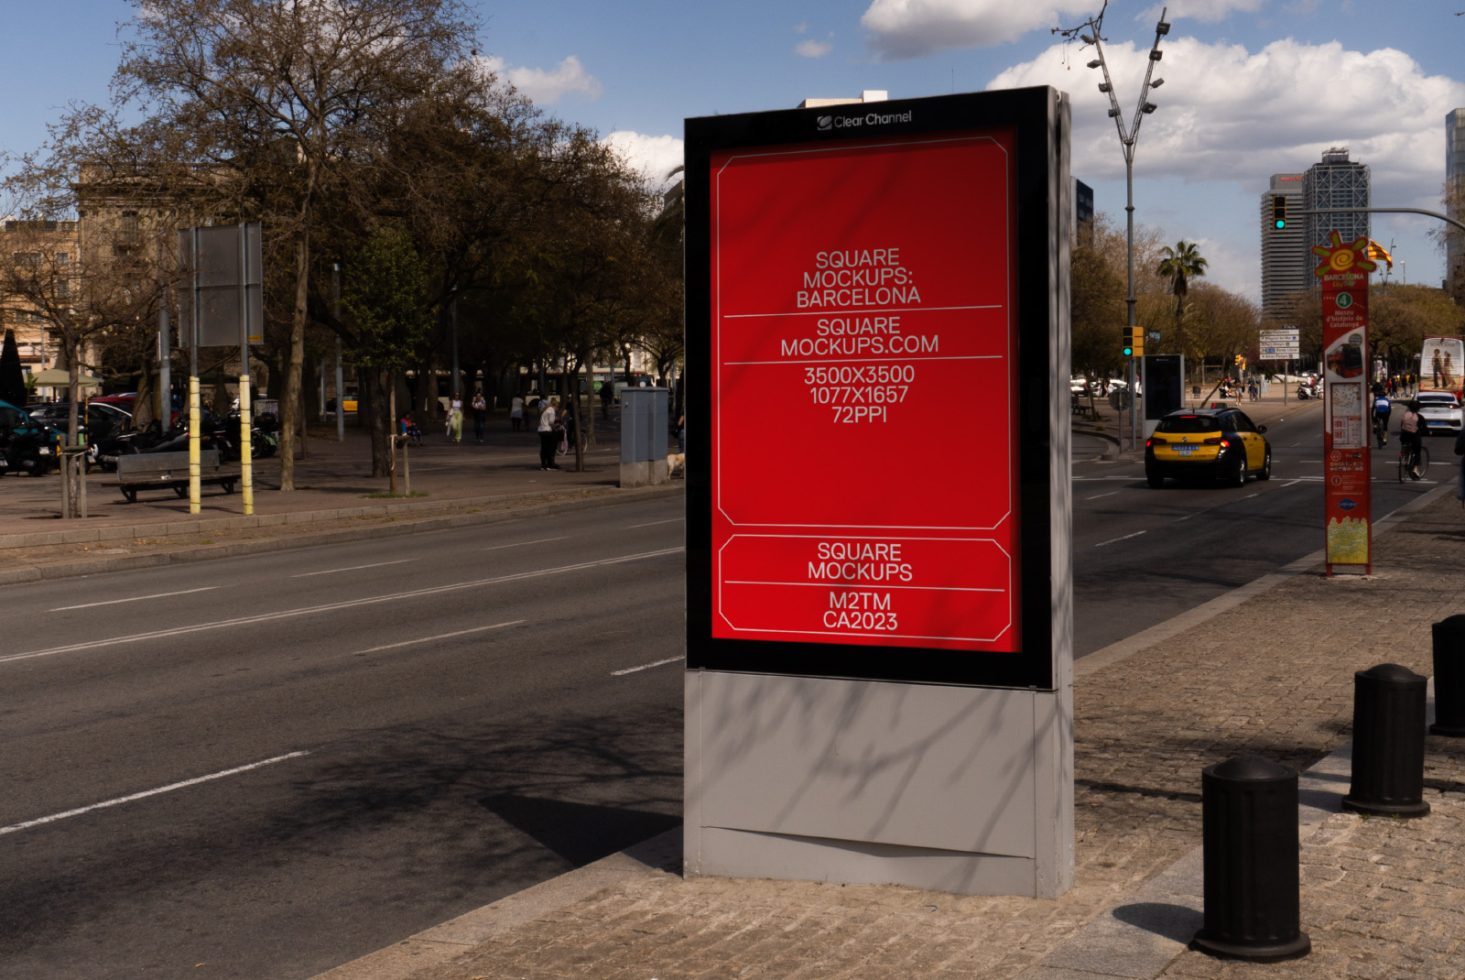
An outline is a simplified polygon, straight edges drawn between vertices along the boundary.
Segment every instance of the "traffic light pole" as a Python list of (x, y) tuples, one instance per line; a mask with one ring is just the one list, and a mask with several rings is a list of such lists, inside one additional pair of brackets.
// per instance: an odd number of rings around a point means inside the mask
[(1406, 207), (1365, 207), (1363, 208), (1331, 208), (1301, 209), (1291, 212), (1302, 215), (1314, 215), (1364, 213), (1398, 213), (1417, 214), (1432, 217), (1465, 231), (1465, 223), (1438, 212), (1422, 209)]

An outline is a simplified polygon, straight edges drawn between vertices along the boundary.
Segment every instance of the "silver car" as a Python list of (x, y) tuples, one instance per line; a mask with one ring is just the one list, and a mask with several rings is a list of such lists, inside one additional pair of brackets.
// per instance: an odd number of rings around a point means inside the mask
[(1462, 408), (1454, 393), (1439, 391), (1421, 392), (1416, 396), (1420, 407), (1419, 412), (1425, 421), (1430, 435), (1458, 435), (1462, 430)]

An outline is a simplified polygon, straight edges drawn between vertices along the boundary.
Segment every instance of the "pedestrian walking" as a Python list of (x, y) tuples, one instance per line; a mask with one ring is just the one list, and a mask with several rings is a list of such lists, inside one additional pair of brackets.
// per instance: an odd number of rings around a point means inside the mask
[(476, 443), (484, 444), (486, 433), (487, 411), (488, 407), (483, 391), (479, 388), (475, 393), (471, 404), (473, 415)]
[(448, 435), (454, 443), (461, 443), (463, 415), (463, 405), (460, 397), (454, 396), (451, 400), (446, 426)]
[(511, 408), (510, 412), (511, 426), (512, 431), (517, 432), (522, 430), (524, 421), (525, 401), (521, 395), (517, 394), (511, 399)]
[(561, 469), (555, 461), (556, 448), (559, 438), (557, 414), (558, 400), (557, 396), (552, 396), (544, 402), (538, 421), (538, 434), (540, 441), (540, 470), (556, 470)]
[(569, 452), (573, 441), (578, 439), (576, 404), (578, 399), (570, 398), (564, 407), (558, 420), (558, 427), (561, 433), (561, 437), (558, 447), (558, 453), (563, 456)]

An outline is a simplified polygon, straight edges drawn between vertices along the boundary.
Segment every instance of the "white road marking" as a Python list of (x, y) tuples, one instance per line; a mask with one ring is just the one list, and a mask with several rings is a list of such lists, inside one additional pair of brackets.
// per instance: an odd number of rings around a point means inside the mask
[(171, 597), (215, 590), (218, 586), (209, 586), (171, 592), (81, 604), (54, 608), (49, 612), (70, 611), (131, 602)]
[(1294, 479), (1281, 485), (1285, 488), (1292, 487), (1304, 481), (1300, 479)]
[(171, 792), (238, 774), (292, 759), (309, 755), (308, 751), (301, 750), (273, 757), (256, 762), (209, 774), (70, 810), (30, 820), (0, 828), (0, 835), (5, 835), (85, 814), (91, 812)]
[(683, 661), (684, 657), (677, 656), (650, 663), (611, 672), (611, 676), (622, 676), (637, 672), (642, 671), (669, 664)]
[(1112, 491), (1095, 495), (1084, 498), (1086, 500), (1097, 500), (1108, 496), (1117, 495), (1120, 491)]
[(682, 521), (684, 517), (677, 517), (669, 519), (661, 520), (644, 523), (630, 525), (625, 529), (637, 529)]
[(0, 657), (0, 663), (144, 642), (197, 633), (282, 620), (382, 603), (424, 598), (500, 584), (668, 556), (684, 552), (684, 548), (679, 546), (664, 549), (499, 576), (439, 586), (241, 617), (231, 619), (82, 642)]
[(1094, 545), (1096, 548), (1105, 546), (1142, 535), (1148, 531), (1141, 530), (1136, 532), (1108, 540)]
[(485, 547), (479, 550), (486, 551), (494, 551), (539, 544), (548, 543), (565, 540), (568, 536), (557, 536), (555, 537), (543, 538), (522, 542)]
[(383, 651), (445, 639), (453, 638), (521, 624), (526, 621), (518, 620), (461, 630), (369, 648), (357, 652), (361, 654)]
[(416, 561), (416, 558), (406, 558), (396, 560), (379, 562), (347, 567), (296, 574), (290, 578), (308, 577), (321, 575), (332, 574), (396, 565)]

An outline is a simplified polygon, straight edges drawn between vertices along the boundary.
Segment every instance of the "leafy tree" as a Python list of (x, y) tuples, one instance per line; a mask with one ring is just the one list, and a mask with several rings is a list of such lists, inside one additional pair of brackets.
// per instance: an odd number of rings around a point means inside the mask
[(1371, 289), (1369, 303), (1369, 343), (1371, 356), (1383, 358), (1390, 371), (1416, 371), (1424, 337), (1458, 335), (1465, 331), (1465, 313), (1444, 290), (1417, 285), (1390, 285)]
[(1260, 313), (1258, 307), (1248, 299), (1210, 283), (1196, 283), (1189, 290), (1190, 299), (1186, 308), (1186, 319), (1191, 325), (1190, 335), (1192, 345), (1202, 358), (1211, 355), (1218, 355), (1224, 364), (1231, 364), (1234, 355), (1245, 355), (1256, 346), (1260, 324)]
[(343, 170), (363, 159), (368, 148), (414, 99), (431, 89), (468, 50), (473, 33), (457, 0), (132, 0), (136, 11), (116, 77), (116, 89), (123, 102), (134, 102), (170, 133), (178, 157), (235, 177), (220, 188), (234, 195), (241, 212), (252, 210), (270, 226), (266, 235), (281, 234), (290, 241), (290, 307), (282, 398), (281, 489), (292, 491), (317, 206), (340, 182)]
[(413, 361), (414, 353), (432, 326), (427, 267), (406, 231), (398, 225), (385, 223), (373, 230), (365, 244), (343, 268), (341, 302), (344, 323), (352, 333), (352, 359), (365, 369), (373, 390), (370, 402), (374, 476), (391, 474), (389, 434), (395, 429), (390, 393), (395, 390), (398, 373)]

